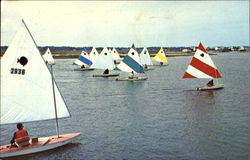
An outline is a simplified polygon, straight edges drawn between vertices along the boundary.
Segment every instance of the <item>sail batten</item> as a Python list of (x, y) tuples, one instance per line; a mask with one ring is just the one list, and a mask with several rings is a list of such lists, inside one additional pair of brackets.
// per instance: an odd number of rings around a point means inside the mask
[[(12, 41), (5, 53), (1, 59), (1, 111), (0, 124), (8, 124), (22, 122), (27, 122), (44, 120), (55, 119), (54, 103), (53, 98), (53, 93), (51, 79), (51, 75), (39, 51), (33, 38), (23, 22), (19, 30)], [(58, 88), (54, 80), (55, 90), (55, 98), (57, 105), (58, 118), (71, 117), (69, 112)]]

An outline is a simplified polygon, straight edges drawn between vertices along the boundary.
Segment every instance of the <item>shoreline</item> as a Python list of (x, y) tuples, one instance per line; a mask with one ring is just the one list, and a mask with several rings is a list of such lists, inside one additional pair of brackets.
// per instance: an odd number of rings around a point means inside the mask
[[(70, 59), (79, 58), (77, 57), (81, 54), (80, 53), (74, 54), (63, 54), (57, 53), (53, 54), (52, 52), (53, 58), (58, 59)], [(182, 53), (177, 52), (173, 53), (168, 53), (164, 54), (167, 56), (165, 57), (169, 57), (184, 56), (193, 56), (194, 53)], [(128, 54), (119, 54), (122, 59), (124, 57)], [(154, 57), (156, 54), (156, 53), (154, 54), (150, 54), (150, 57)]]

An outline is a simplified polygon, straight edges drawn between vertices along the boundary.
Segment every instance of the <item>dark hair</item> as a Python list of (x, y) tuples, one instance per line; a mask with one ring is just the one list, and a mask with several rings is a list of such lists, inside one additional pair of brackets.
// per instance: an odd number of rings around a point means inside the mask
[(23, 128), (23, 124), (22, 123), (18, 123), (17, 126), (17, 127), (19, 130)]

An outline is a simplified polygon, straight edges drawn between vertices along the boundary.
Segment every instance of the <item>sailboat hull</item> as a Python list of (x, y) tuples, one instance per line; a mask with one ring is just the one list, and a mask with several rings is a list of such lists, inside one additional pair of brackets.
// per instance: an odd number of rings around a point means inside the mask
[(224, 85), (222, 84), (215, 84), (214, 86), (208, 87), (210, 86), (205, 86), (197, 88), (198, 91), (213, 90), (216, 90), (224, 88)]
[(94, 74), (93, 77), (114, 77), (119, 76), (119, 73), (116, 73), (112, 74)]
[(94, 68), (75, 68), (74, 71), (90, 71), (94, 70)]
[(138, 81), (147, 80), (147, 77), (135, 77), (133, 78), (126, 77), (122, 78), (117, 78), (116, 81)]
[(69, 143), (75, 138), (81, 134), (79, 133), (70, 133), (68, 134), (61, 135), (60, 134), (59, 139), (57, 135), (46, 137), (40, 137), (37, 142), (31, 142), (31, 144), (27, 146), (21, 147), (10, 147), (10, 144), (6, 145), (0, 146), (0, 158), (4, 158), (11, 157), (20, 156), (24, 155), (29, 154), (40, 152), (52, 149), (65, 145)]

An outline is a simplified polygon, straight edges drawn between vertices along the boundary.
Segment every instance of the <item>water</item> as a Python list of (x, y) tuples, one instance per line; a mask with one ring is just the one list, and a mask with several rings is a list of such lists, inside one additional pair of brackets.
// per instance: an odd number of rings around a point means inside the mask
[[(45, 152), (20, 157), (14, 159), (27, 159), (31, 160), (52, 159), (75, 159), (98, 160), (102, 159), (113, 160), (204, 160), (218, 159), (219, 160), (250, 160), (250, 53), (220, 53), (212, 58), (222, 74), (223, 78), (219, 81), (225, 84), (225, 89), (214, 91), (195, 91), (194, 88), (204, 85), (208, 80), (192, 79), (183, 79), (181, 78), (192, 57), (169, 57), (169, 66), (165, 67), (155, 67), (155, 70), (146, 72), (148, 77), (148, 81), (134, 82), (120, 82), (114, 81), (114, 78), (96, 78), (92, 77), (93, 71), (82, 72), (74, 71), (72, 65), (73, 59), (57, 60), (54, 69), (55, 78), (65, 100), (73, 117), (59, 121), (60, 133), (82, 132), (81, 134), (73, 143), (57, 149)], [(56, 134), (55, 125), (55, 121), (43, 121), (36, 123), (28, 123), (24, 125), (32, 137), (54, 135)], [(15, 131), (15, 125), (10, 125), (6, 126), (1, 126), (1, 144), (8, 143), (12, 136), (11, 134)]]

